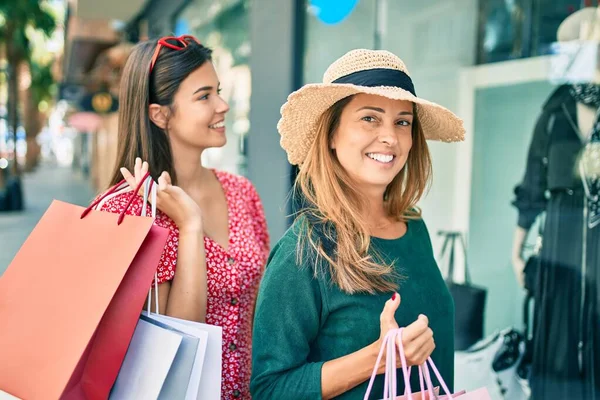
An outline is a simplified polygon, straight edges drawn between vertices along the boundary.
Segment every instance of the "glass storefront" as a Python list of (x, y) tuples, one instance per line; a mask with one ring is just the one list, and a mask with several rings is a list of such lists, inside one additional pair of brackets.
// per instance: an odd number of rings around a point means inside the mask
[(479, 2), (479, 37), (477, 62), (481, 64), (530, 57), (540, 55), (550, 54), (554, 51), (552, 45), (556, 40), (556, 32), (561, 22), (578, 8), (579, 4), (571, 0), (487, 0)]
[(209, 149), (203, 153), (205, 165), (243, 175), (246, 173), (245, 140), (250, 128), (249, 119), (251, 88), (251, 78), (249, 64), (250, 47), (249, 32), (248, 0), (221, 0), (217, 1), (199, 0), (194, 0), (176, 17), (175, 26), (176, 35), (187, 34), (192, 34), (213, 50), (213, 58), (217, 73), (221, 81), (221, 96), (230, 104), (230, 111), (226, 119), (227, 144), (223, 148)]

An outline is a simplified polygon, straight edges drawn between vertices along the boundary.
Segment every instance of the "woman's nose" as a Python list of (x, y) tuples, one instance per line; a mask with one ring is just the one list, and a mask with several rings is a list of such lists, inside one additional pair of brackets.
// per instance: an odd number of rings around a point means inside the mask
[(218, 96), (219, 99), (219, 103), (216, 109), (216, 112), (219, 113), (224, 113), (228, 112), (230, 108), (227, 102), (220, 96)]
[(380, 133), (379, 139), (381, 143), (387, 144), (389, 146), (394, 146), (396, 145), (398, 141), (396, 133), (394, 129), (386, 127), (383, 127)]

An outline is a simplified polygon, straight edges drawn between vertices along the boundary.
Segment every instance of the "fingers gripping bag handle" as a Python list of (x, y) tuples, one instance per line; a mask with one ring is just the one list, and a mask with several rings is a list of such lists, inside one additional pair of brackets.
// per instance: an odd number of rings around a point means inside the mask
[[(386, 352), (386, 367), (384, 379), (384, 396), (382, 400), (394, 400), (397, 396), (397, 377), (396, 358), (397, 350), (400, 357), (402, 373), (405, 385), (405, 394), (409, 400), (413, 400), (412, 393), (410, 387), (410, 372), (405, 355), (401, 339), (402, 335), (402, 329), (391, 329), (385, 336), (382, 341), (381, 347), (363, 400), (368, 400), (376, 377), (379, 366), (383, 357), (384, 351)], [(421, 392), (424, 393), (424, 387), (421, 369), (420, 372), (420, 380)]]
[[(122, 179), (118, 184), (114, 186), (93, 202), (83, 211), (80, 218), (84, 218), (90, 212), (98, 206), (98, 205), (109, 197), (117, 193), (126, 192), (127, 190), (126, 181)], [(119, 225), (121, 224), (124, 218), (127, 211), (133, 202), (140, 190), (143, 184), (150, 179), (151, 181), (150, 172), (147, 172), (142, 179), (138, 184), (131, 193), (128, 202), (119, 215), (117, 223)]]
[[(404, 396), (409, 400), (414, 399), (410, 383), (410, 376), (411, 369), (408, 365), (404, 348), (401, 340), (404, 328), (390, 330), (383, 339), (382, 343), (369, 383), (367, 390), (364, 396), (364, 400), (368, 400), (385, 350), (386, 356), (386, 367), (384, 379), (384, 396), (382, 400), (394, 400), (397, 396), (397, 383), (396, 350), (400, 358), (402, 371), (405, 387)], [(430, 356), (423, 365), (418, 366), (419, 374), (419, 384), (422, 396), (427, 392), (429, 399), (437, 399), (433, 386), (429, 369), (430, 366), (444, 391), (447, 399), (452, 399), (453, 396)]]

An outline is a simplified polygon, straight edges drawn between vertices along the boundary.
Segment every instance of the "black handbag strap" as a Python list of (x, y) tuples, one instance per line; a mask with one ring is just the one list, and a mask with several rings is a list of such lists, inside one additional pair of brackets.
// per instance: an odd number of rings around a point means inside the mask
[(455, 265), (455, 252), (456, 242), (459, 242), (463, 252), (464, 260), (464, 280), (465, 284), (470, 285), (471, 281), (468, 265), (466, 245), (464, 235), (460, 232), (452, 232), (440, 231), (437, 235), (443, 235), (445, 238), (439, 258), (442, 259), (448, 250), (449, 246), (449, 257), (446, 281), (449, 282), (453, 282)]

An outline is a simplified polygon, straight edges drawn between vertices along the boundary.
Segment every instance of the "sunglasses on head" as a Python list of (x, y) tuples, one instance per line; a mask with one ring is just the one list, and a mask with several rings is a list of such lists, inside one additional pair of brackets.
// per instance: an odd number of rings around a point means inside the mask
[(160, 52), (163, 47), (166, 47), (177, 51), (185, 49), (188, 45), (188, 41), (192, 40), (198, 44), (201, 44), (194, 36), (188, 35), (182, 35), (178, 37), (172, 36), (163, 37), (158, 40), (157, 45), (151, 60), (150, 67), (150, 74), (158, 58)]

